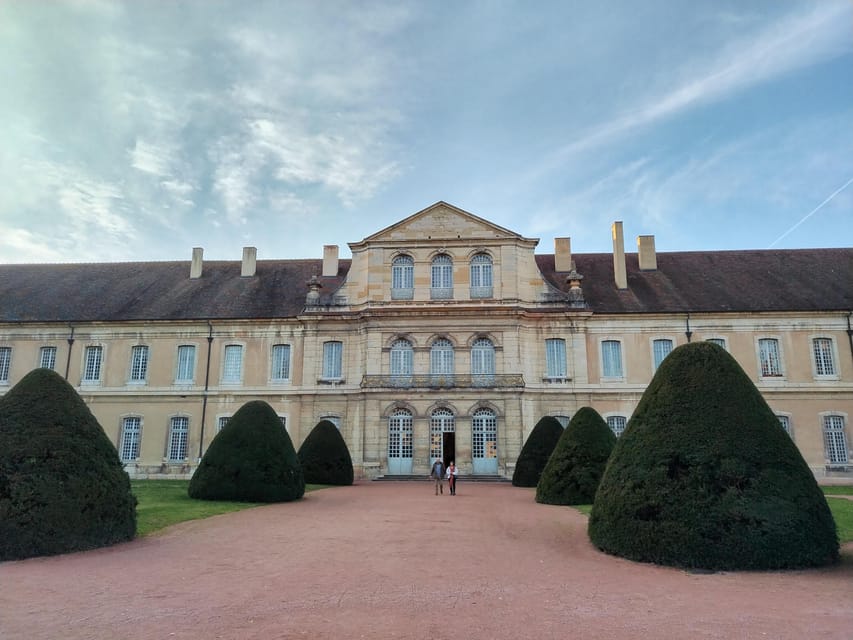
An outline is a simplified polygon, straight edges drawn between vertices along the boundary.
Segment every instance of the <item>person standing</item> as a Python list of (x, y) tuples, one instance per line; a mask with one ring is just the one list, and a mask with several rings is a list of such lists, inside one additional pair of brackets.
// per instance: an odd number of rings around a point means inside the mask
[(450, 495), (456, 495), (456, 485), (458, 473), (458, 469), (452, 460), (447, 468), (447, 473)]
[(434, 462), (429, 476), (435, 480), (435, 495), (443, 494), (443, 486), (445, 471), (443, 462), (441, 458), (437, 458)]

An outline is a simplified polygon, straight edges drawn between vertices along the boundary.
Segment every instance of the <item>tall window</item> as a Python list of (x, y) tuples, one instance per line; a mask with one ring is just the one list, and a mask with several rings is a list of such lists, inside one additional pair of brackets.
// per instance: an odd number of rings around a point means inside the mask
[(405, 409), (396, 409), (389, 419), (388, 458), (412, 458), (413, 454), (413, 418), (411, 412)]
[(454, 351), (452, 343), (447, 339), (443, 338), (439, 338), (432, 343), (430, 353), (430, 373), (433, 375), (452, 375), (454, 372)]
[(185, 417), (173, 417), (170, 424), (167, 458), (170, 462), (184, 461), (187, 458), (189, 418)]
[(221, 432), (225, 428), (228, 423), (230, 416), (220, 416), (217, 420), (217, 433)]
[(392, 376), (411, 376), (413, 372), (413, 351), (412, 344), (407, 340), (403, 339), (399, 339), (392, 344), (390, 354), (390, 367)]
[(759, 340), (759, 354), (761, 377), (775, 377), (782, 376), (782, 369), (778, 339), (765, 338)]
[(57, 349), (55, 346), (46, 346), (40, 348), (40, 355), (39, 364), (40, 368), (55, 369)]
[(844, 420), (843, 416), (835, 415), (823, 416), (823, 427), (826, 458), (832, 464), (846, 464), (848, 461), (848, 452)]
[(444, 439), (444, 433), (451, 433), (455, 431), (455, 422), (453, 413), (448, 409), (445, 408), (435, 409), (430, 418), (430, 460), (443, 459), (444, 455), (443, 447)]
[(567, 374), (566, 369), (566, 348), (564, 339), (548, 339), (545, 341), (546, 351), (546, 378), (565, 378)]
[(602, 358), (602, 377), (619, 378), (623, 377), (623, 372), (621, 348), (621, 342), (616, 340), (606, 340), (601, 342)]
[(121, 439), (119, 449), (120, 456), (122, 461), (132, 461), (139, 458), (141, 427), (141, 418), (137, 417), (125, 417), (122, 423), (122, 428)]
[(472, 415), (472, 458), (479, 459), (493, 459), (497, 458), (497, 418), (493, 411), (486, 409), (479, 409)]
[(569, 426), (570, 420), (570, 416), (566, 415), (554, 415), (553, 417), (559, 422), (564, 429)]
[(626, 417), (622, 416), (609, 416), (606, 420), (608, 425), (613, 432), (617, 437), (621, 436), (626, 426), (627, 421)]
[(449, 255), (442, 254), (435, 257), (432, 262), (431, 269), (431, 298), (436, 299), (449, 299), (453, 297), (453, 282), (452, 273), (453, 267), (452, 260)]
[(789, 416), (781, 415), (777, 415), (780, 425), (786, 433), (790, 436), (791, 434), (791, 427), (790, 420)]
[(486, 254), (477, 254), (471, 259), (470, 268), (470, 298), (487, 298), (492, 297), (493, 293), (492, 260), (490, 256)]
[(341, 417), (337, 415), (324, 415), (320, 416), (320, 420), (326, 420), (334, 424), (339, 431), (341, 427)]
[(100, 381), (101, 375), (101, 369), (103, 350), (102, 346), (88, 346), (85, 350), (85, 354), (83, 378), (83, 382), (96, 382)]
[(815, 369), (816, 376), (835, 376), (837, 372), (834, 360), (834, 356), (832, 340), (828, 338), (816, 338), (812, 340)]
[(0, 382), (7, 383), (9, 380), (11, 357), (11, 347), (0, 347)]
[(673, 349), (673, 342), (669, 339), (657, 339), (653, 341), (653, 352), (654, 370), (656, 371), (660, 365)]
[(176, 382), (181, 383), (192, 383), (194, 379), (196, 348), (194, 345), (179, 345), (177, 352)]
[(290, 379), (290, 345), (282, 344), (278, 344), (272, 346), (272, 354), (271, 358), (272, 366), (271, 379), (274, 381), (284, 381)]
[(324, 343), (323, 348), (323, 379), (342, 379), (342, 342), (338, 341), (329, 341)]
[(131, 359), (130, 378), (131, 382), (145, 382), (147, 377), (148, 357), (148, 347), (143, 345), (132, 346)]
[(726, 349), (726, 344), (725, 339), (721, 338), (710, 338), (705, 341), (714, 344), (724, 349)]
[(392, 266), (392, 299), (411, 299), (413, 296), (414, 280), (413, 276), (414, 268), (414, 262), (412, 257), (407, 255), (401, 255), (393, 259)]
[(243, 349), (242, 345), (226, 345), (222, 378), (222, 382), (227, 383), (240, 383), (242, 379), (242, 357)]
[(489, 378), (493, 377), (495, 373), (495, 361), (494, 346), (490, 339), (484, 338), (479, 338), (472, 344), (471, 357), (471, 370), (472, 376), (486, 377)]

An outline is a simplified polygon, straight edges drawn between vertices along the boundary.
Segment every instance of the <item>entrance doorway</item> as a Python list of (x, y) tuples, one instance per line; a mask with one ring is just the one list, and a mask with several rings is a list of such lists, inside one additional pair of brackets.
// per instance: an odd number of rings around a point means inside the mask
[(453, 412), (446, 408), (439, 408), (432, 412), (430, 419), (430, 464), (439, 458), (445, 466), (452, 460), (455, 460), (455, 418)]
[(446, 468), (450, 461), (455, 461), (455, 432), (444, 432), (442, 435), (442, 445), (443, 461)]
[(388, 432), (388, 473), (394, 475), (404, 475), (412, 473), (413, 448), (413, 421), (411, 412), (404, 409), (397, 409), (389, 419)]

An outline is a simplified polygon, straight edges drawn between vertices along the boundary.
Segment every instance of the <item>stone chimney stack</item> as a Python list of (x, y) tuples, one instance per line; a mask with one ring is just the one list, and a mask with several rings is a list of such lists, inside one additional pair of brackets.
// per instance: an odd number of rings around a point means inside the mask
[(568, 272), (572, 270), (572, 265), (571, 242), (569, 237), (561, 237), (559, 238), (555, 238), (555, 271), (560, 272)]
[(190, 274), (190, 279), (197, 279), (201, 277), (203, 264), (203, 248), (199, 247), (194, 247), (192, 253), (192, 258)]
[(337, 276), (339, 264), (339, 249), (338, 245), (324, 245), (324, 251), (322, 267), (322, 276), (327, 277)]
[(653, 235), (643, 235), (637, 237), (638, 249), (639, 270), (650, 271), (657, 270), (657, 264), (655, 246), (655, 240)]
[(256, 271), (256, 261), (257, 251), (256, 247), (244, 247), (243, 250), (241, 270), (241, 277), (250, 277), (255, 275)]
[(627, 278), (624, 245), (623, 225), (622, 221), (615, 221), (612, 225), (613, 251), (614, 275), (616, 287), (619, 289), (627, 289)]

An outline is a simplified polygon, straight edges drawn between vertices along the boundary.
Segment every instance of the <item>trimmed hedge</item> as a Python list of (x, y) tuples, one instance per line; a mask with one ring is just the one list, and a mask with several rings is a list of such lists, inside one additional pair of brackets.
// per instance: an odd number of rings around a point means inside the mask
[(350, 453), (345, 442), (338, 429), (331, 421), (321, 420), (308, 435), (300, 447), (298, 455), (304, 474), (306, 483), (334, 485), (352, 485), (354, 478), (354, 473)]
[(28, 374), (0, 399), (0, 560), (11, 560), (98, 548), (133, 539), (136, 531), (136, 500), (115, 448), (94, 416), (72, 386), (51, 369), (36, 369)]
[(562, 505), (592, 504), (606, 465), (617, 438), (599, 413), (590, 407), (582, 407), (571, 420), (554, 449), (539, 480), (536, 493), (536, 501), (540, 503)]
[(551, 416), (545, 416), (537, 422), (524, 444), (517, 460), (512, 480), (513, 485), (519, 487), (536, 487), (542, 472), (550, 456), (563, 433), (563, 428), (557, 419)]
[(305, 482), (301, 465), (289, 436), (272, 407), (264, 401), (250, 401), (242, 406), (229, 420), (211, 443), (189, 483), (188, 493), (191, 498), (210, 500), (225, 500), (251, 502), (282, 502), (295, 500), (304, 496)]
[(679, 346), (661, 364), (613, 452), (596, 496), (589, 521), (589, 538), (601, 550), (630, 559), (683, 567), (716, 570), (805, 568), (837, 561), (839, 549), (833, 517), (810, 469), (759, 392), (734, 359), (720, 346), (704, 342)]

